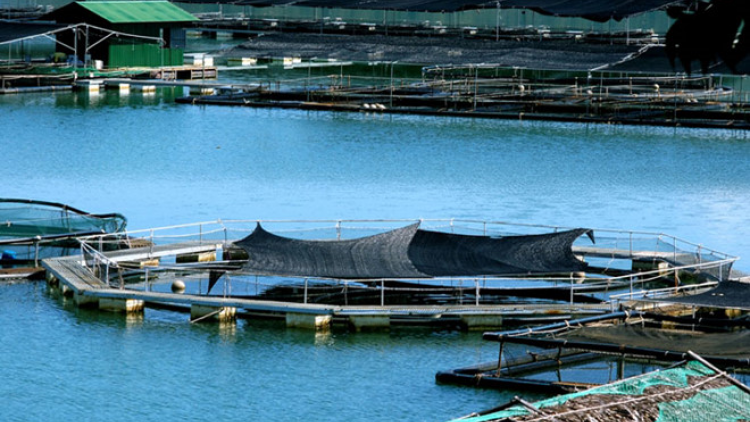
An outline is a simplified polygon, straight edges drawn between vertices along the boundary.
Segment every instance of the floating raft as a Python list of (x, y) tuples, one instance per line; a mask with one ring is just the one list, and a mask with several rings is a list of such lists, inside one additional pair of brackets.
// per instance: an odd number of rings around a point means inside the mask
[[(598, 236), (598, 250), (578, 243), (591, 242), (589, 229), (532, 228), (544, 232), (523, 236), (501, 236), (507, 223), (450, 220), (450, 230), (436, 231), (443, 223), (439, 220), (406, 225), (402, 222), (374, 221), (264, 222), (236, 220), (212, 222), (82, 238), (81, 255), (43, 261), (52, 286), (75, 299), (80, 306), (114, 307), (140, 313), (145, 306), (169, 304), (184, 309), (210, 308), (248, 317), (286, 318), (289, 326), (329, 327), (334, 323), (348, 324), (355, 328), (386, 328), (396, 324), (439, 325), (486, 330), (510, 325), (547, 323), (610, 312), (632, 299), (606, 300), (611, 290), (633, 289), (652, 282), (673, 284), (678, 279), (724, 280), (736, 258), (659, 234), (639, 240), (630, 232), (630, 256), (616, 247), (616, 240)], [(659, 245), (674, 248), (671, 253), (656, 252), (650, 255), (636, 245)], [(529, 248), (547, 251), (529, 256), (518, 252)], [(615, 270), (597, 265), (596, 260), (621, 267)], [(284, 226), (293, 226), (299, 238), (290, 237)], [(487, 277), (484, 273), (508, 273), (507, 277)], [(337, 254), (347, 255), (352, 262), (331, 257)], [(677, 247), (698, 248), (694, 254)], [(109, 247), (123, 244), (127, 249)]]
[(176, 99), (177, 103), (257, 107), (291, 108), (309, 110), (404, 114), (530, 120), (569, 121), (573, 122), (746, 129), (750, 127), (750, 112), (741, 105), (732, 103), (733, 90), (726, 87), (716, 86), (711, 78), (618, 78), (583, 80), (500, 78), (477, 77), (477, 69), (472, 77), (470, 68), (467, 74), (444, 79), (442, 74), (434, 80), (408, 84), (393, 80), (371, 80), (353, 76), (306, 78), (301, 86), (266, 88), (247, 95), (187, 97)]
[(663, 422), (694, 420), (696, 416), (701, 420), (727, 421), (747, 420), (750, 416), (750, 389), (744, 385), (695, 354), (690, 353), (690, 361), (676, 367), (637, 376), (587, 390), (531, 403), (517, 397), (509, 403), (490, 410), (469, 415), (456, 420), (464, 422), (514, 422), (530, 420), (541, 421), (616, 421), (657, 420)]

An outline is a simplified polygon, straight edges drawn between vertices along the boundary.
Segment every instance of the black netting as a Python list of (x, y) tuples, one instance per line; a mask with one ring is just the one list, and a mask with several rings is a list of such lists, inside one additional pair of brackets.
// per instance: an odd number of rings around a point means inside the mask
[(659, 298), (659, 302), (668, 302), (679, 303), (693, 306), (715, 308), (725, 308), (750, 310), (750, 284), (742, 282), (730, 281), (719, 282), (717, 287), (705, 293), (666, 298)]
[(377, 235), (349, 240), (304, 240), (285, 238), (265, 231), (259, 224), (251, 235), (235, 243), (246, 251), (249, 258), (243, 269), (262, 274), (354, 279), (391, 278), (419, 278), (453, 276), (549, 274), (585, 270), (586, 264), (575, 257), (572, 251), (572, 243), (583, 234), (592, 234), (588, 229), (577, 229), (563, 232), (540, 235), (493, 237), (461, 235), (420, 230), (416, 224)]
[(408, 252), (409, 258), (421, 272), (435, 276), (500, 275), (519, 275), (535, 273), (549, 273), (579, 271), (585, 269), (585, 263), (577, 259), (572, 252), (571, 245), (578, 237), (591, 232), (586, 229), (577, 229), (564, 232), (538, 235), (493, 237), (460, 235), (420, 230), (415, 235)]
[(677, 352), (684, 352), (691, 350), (701, 355), (740, 359), (746, 359), (750, 357), (750, 331), (709, 333), (659, 329), (630, 325), (621, 325), (619, 326), (595, 327), (587, 327), (570, 332), (560, 338), (573, 342), (582, 342), (601, 343), (649, 349), (659, 348)]
[(302, 240), (286, 238), (269, 233), (258, 224), (253, 233), (236, 243), (248, 253), (249, 259), (243, 268), (264, 274), (340, 278), (368, 278), (401, 277), (415, 278), (427, 276), (418, 271), (406, 257), (409, 243), (417, 230), (417, 224), (380, 234), (351, 240)]
[[(685, 4), (688, 0), (502, 0), (500, 7), (504, 9), (512, 8), (529, 9), (544, 14), (568, 17), (580, 17), (603, 22), (611, 19), (620, 20), (629, 16), (663, 8), (672, 4)], [(278, 6), (288, 5), (293, 6), (374, 10), (394, 10), (436, 12), (450, 12), (474, 9), (495, 9), (499, 3), (495, 0), (486, 1), (478, 0), (356, 0), (352, 1), (336, 0), (181, 0), (181, 2), (212, 3), (229, 3), (259, 7)]]

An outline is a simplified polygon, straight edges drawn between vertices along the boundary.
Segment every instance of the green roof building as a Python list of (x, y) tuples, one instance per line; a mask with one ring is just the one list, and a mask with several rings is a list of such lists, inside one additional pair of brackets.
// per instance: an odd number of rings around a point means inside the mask
[(168, 1), (80, 1), (65, 5), (41, 18), (67, 24), (87, 24), (87, 26), (57, 35), (58, 51), (70, 54), (74, 49), (78, 60), (100, 60), (109, 68), (175, 66), (182, 65), (186, 38), (184, 27), (199, 19)]

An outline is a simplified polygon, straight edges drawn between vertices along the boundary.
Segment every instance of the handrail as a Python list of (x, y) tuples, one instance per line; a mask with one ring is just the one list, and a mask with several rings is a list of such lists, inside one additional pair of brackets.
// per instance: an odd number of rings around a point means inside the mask
[[(314, 220), (310, 219), (290, 220), (253, 220), (231, 219), (220, 219), (211, 221), (207, 221), (140, 230), (131, 231), (127, 230), (113, 234), (96, 235), (84, 237), (83, 241), (114, 235), (135, 236), (146, 233), (150, 233), (194, 227), (203, 227), (209, 225), (218, 225), (228, 231), (236, 230), (231, 225), (248, 224), (319, 224), (324, 223), (339, 226), (343, 229), (354, 229), (345, 225), (349, 223), (367, 224), (376, 223), (412, 223), (419, 222), (423, 224), (437, 223), (456, 224), (470, 224), (483, 225), (479, 230), (492, 232), (492, 228), (503, 227), (516, 227), (545, 229), (552, 230), (571, 229), (575, 227), (520, 223), (515, 223), (499, 220), (453, 219), (365, 219), (361, 220), (351, 219), (328, 219)], [(662, 240), (662, 242), (672, 247), (675, 252), (678, 245), (682, 247), (688, 246), (694, 248), (702, 254), (711, 254), (728, 259), (737, 259), (739, 258), (675, 236), (662, 233), (642, 231), (600, 228), (591, 228), (596, 234), (625, 234), (629, 236), (632, 244), (632, 236), (651, 236), (657, 238), (657, 242), (662, 238), (669, 238), (671, 245)], [(169, 235), (169, 237), (182, 237), (191, 236), (189, 234)], [(326, 229), (326, 227), (315, 227), (316, 230)]]

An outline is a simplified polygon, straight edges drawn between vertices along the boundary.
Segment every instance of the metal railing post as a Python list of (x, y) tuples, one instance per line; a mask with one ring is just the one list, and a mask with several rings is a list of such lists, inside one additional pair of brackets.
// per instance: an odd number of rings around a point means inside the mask
[(304, 294), (303, 303), (306, 304), (308, 303), (308, 280), (306, 277), (304, 280)]
[(34, 263), (35, 267), (38, 267), (39, 266), (38, 262), (39, 258), (39, 245), (40, 239), (38, 235), (36, 240), (35, 238), (34, 244), (35, 252), (34, 259)]
[(570, 305), (573, 306), (574, 304), (574, 282), (573, 273), (570, 273), (569, 277), (570, 279)]
[(480, 303), (480, 287), (478, 282), (478, 278), (475, 278), (475, 306), (477, 306), (478, 307)]

